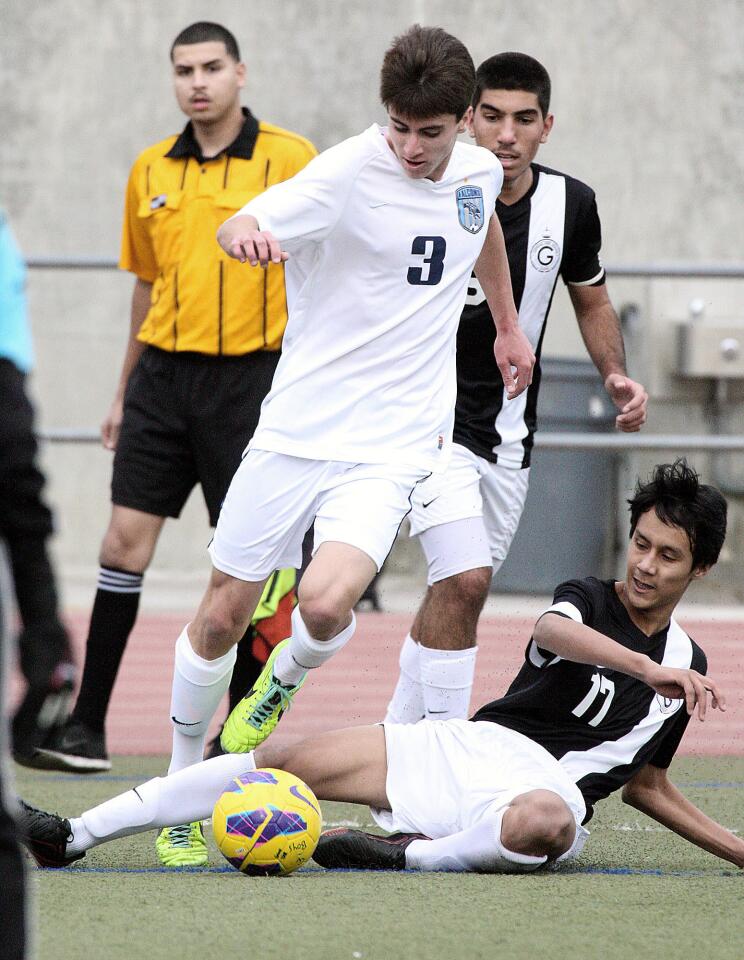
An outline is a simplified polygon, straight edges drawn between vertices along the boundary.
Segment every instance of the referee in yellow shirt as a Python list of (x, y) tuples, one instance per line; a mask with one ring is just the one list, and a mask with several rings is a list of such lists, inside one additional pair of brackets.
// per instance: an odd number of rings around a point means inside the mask
[[(214, 239), (217, 227), (255, 195), (300, 171), (316, 153), (310, 141), (257, 119), (239, 103), (247, 72), (233, 34), (219, 24), (200, 22), (187, 27), (175, 39), (171, 51), (176, 99), (189, 120), (184, 130), (144, 150), (133, 165), (127, 187), (120, 267), (135, 273), (130, 334), (118, 388), (102, 430), (103, 446), (114, 451), (111, 519), (101, 547), (98, 587), (91, 618), (81, 690), (70, 720), (39, 753), (39, 766), (90, 773), (110, 768), (103, 734), (107, 707), (126, 642), (135, 621), (144, 573), (149, 564), (166, 517), (178, 517), (193, 486), (200, 482), (212, 525), (216, 524), (223, 497), (257, 424), (261, 402), (269, 389), (278, 359), (287, 313), (282, 265), (271, 265), (266, 271), (248, 271), (224, 254)], [(293, 587), (294, 575), (284, 574), (280, 584), (269, 582), (273, 606)], [(188, 852), (178, 862), (198, 863)]]

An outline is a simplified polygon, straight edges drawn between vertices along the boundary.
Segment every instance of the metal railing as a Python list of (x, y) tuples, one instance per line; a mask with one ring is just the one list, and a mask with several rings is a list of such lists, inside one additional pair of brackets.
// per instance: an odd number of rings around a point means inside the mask
[[(629, 434), (551, 432), (538, 432), (535, 436), (535, 446), (544, 449), (563, 449), (605, 451), (622, 451), (659, 450), (719, 452), (744, 452), (744, 435), (727, 435), (723, 436), (705, 435), (654, 434), (641, 433)], [(80, 444), (101, 442), (99, 430), (85, 428), (50, 428), (38, 432), (39, 439), (50, 442)]]
[[(671, 450), (721, 452), (744, 452), (744, 435), (726, 435), (632, 434), (540, 432), (535, 435), (535, 444), (537, 448), (607, 451)], [(608, 276), (632, 278), (744, 279), (744, 262), (698, 264), (690, 262), (660, 263), (647, 264), (633, 263), (618, 264), (611, 263), (605, 265)], [(39, 256), (27, 258), (27, 267), (36, 270), (108, 270), (118, 268), (117, 260), (112, 257), (50, 257)], [(78, 428), (50, 428), (39, 433), (40, 439), (57, 443), (96, 443), (101, 439), (98, 430)]]
[[(632, 278), (665, 278), (744, 279), (744, 263), (736, 262), (726, 262), (703, 264), (698, 264), (691, 262), (662, 262), (649, 264), (631, 263), (621, 264), (610, 263), (604, 265), (608, 276)], [(53, 257), (37, 256), (26, 259), (27, 266), (32, 269), (77, 270), (101, 270), (116, 269), (119, 264), (115, 257), (89, 257), (75, 256), (65, 257), (57, 256)]]

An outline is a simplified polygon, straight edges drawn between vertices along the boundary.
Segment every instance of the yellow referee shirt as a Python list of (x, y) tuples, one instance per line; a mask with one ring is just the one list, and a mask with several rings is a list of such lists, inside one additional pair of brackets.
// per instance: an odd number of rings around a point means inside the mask
[(252, 269), (224, 255), (215, 238), (218, 227), (252, 198), (274, 184), (291, 178), (317, 153), (309, 141), (293, 133), (257, 120), (244, 108), (245, 123), (237, 139), (216, 158), (203, 158), (190, 122), (178, 137), (172, 136), (143, 151), (133, 165), (128, 182), (119, 266), (153, 285), (151, 306), (137, 338), (165, 351), (192, 351), (210, 355), (239, 355), (263, 349), (279, 350), (287, 316), (282, 265), (269, 265), (267, 270)]

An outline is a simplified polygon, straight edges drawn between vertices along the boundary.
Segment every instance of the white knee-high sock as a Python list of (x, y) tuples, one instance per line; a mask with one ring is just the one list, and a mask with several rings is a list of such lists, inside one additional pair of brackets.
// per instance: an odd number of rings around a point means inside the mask
[(425, 715), (427, 719), (448, 719), (455, 718), (466, 719), (468, 715), (476, 661), (477, 647), (460, 650), (441, 650), (429, 648), (419, 645), (420, 678), (422, 687)]
[(353, 611), (351, 623), (328, 641), (319, 641), (311, 636), (302, 618), (300, 608), (296, 606), (292, 613), (292, 632), (289, 643), (278, 655), (273, 668), (274, 676), (282, 683), (289, 686), (294, 686), (300, 682), (308, 670), (318, 668), (347, 644), (353, 635), (356, 627), (356, 621)]
[(414, 840), (406, 850), (406, 863), (409, 868), (432, 871), (527, 872), (536, 869), (547, 861), (547, 856), (536, 857), (517, 853), (504, 847), (501, 841), (501, 829), (503, 816), (507, 808), (503, 808), (497, 812), (488, 814), (475, 825), (456, 834), (433, 840)]
[(228, 754), (198, 763), (166, 777), (152, 779), (85, 812), (78, 818), (70, 820), (73, 839), (68, 845), (68, 853), (81, 852), (106, 841), (160, 827), (192, 822), (210, 817), (216, 800), (225, 789), (231, 778), (256, 768), (253, 752), (247, 754)]
[(173, 773), (202, 760), (208, 726), (221, 700), (228, 688), (237, 653), (235, 646), (223, 656), (213, 660), (205, 660), (194, 651), (188, 636), (188, 628), (184, 628), (176, 643), (174, 671), (170, 714), (173, 727), (173, 745), (169, 773)]
[(420, 665), (419, 652), (420, 648), (409, 633), (406, 637), (400, 652), (399, 660), (400, 674), (393, 695), (388, 705), (384, 721), (390, 723), (397, 723), (404, 724), (417, 722), (425, 717), (423, 689), (420, 679)]

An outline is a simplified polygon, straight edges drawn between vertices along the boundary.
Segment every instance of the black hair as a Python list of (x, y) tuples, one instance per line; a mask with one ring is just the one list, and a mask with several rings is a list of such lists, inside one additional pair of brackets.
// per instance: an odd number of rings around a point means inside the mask
[(201, 21), (192, 24), (181, 31), (171, 45), (170, 56), (172, 61), (175, 47), (214, 41), (223, 43), (228, 55), (237, 62), (240, 62), (240, 53), (237, 41), (232, 33), (222, 25), (213, 22)]
[(414, 25), (405, 33), (395, 39), (385, 55), (381, 71), (380, 97), (384, 106), (404, 118), (420, 120), (443, 114), (452, 114), (459, 120), (464, 114), (470, 102), (475, 80), (475, 69), (471, 56), (463, 43), (440, 28)]
[(725, 538), (727, 517), (727, 503), (722, 494), (714, 487), (700, 483), (697, 472), (689, 466), (684, 458), (678, 458), (674, 463), (657, 465), (651, 477), (645, 484), (637, 483), (633, 498), (628, 500), (631, 520), (630, 533), (632, 538), (641, 515), (653, 508), (657, 516), (663, 523), (683, 529), (687, 534), (691, 548), (693, 569), (711, 566), (716, 563)]
[(477, 69), (474, 93), (472, 99), (472, 105), (475, 109), (485, 89), (520, 90), (535, 94), (544, 119), (548, 115), (551, 96), (551, 83), (549, 74), (542, 64), (527, 54), (516, 52), (504, 52), (491, 57), (483, 62)]

